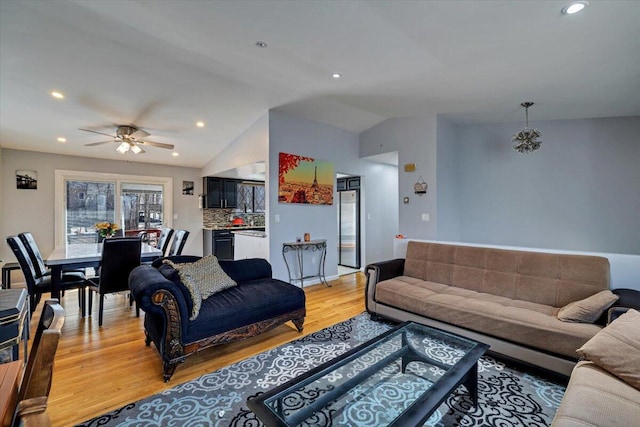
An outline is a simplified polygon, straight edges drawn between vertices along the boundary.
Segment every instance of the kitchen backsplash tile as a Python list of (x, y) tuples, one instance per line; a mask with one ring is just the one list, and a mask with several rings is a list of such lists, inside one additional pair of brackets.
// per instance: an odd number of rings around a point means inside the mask
[(230, 224), (234, 218), (242, 218), (247, 225), (251, 224), (251, 220), (253, 220), (253, 225), (257, 227), (265, 227), (265, 213), (246, 213), (238, 212), (234, 209), (210, 209), (206, 208), (202, 210), (203, 212), (203, 228), (212, 228), (226, 226)]

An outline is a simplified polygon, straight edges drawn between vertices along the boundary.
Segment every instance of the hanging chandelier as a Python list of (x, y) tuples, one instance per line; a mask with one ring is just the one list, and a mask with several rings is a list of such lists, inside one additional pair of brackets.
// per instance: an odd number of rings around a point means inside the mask
[(528, 121), (528, 108), (535, 104), (532, 102), (524, 102), (520, 105), (525, 108), (526, 114), (526, 127), (514, 135), (512, 141), (515, 142), (513, 148), (520, 153), (528, 153), (536, 150), (540, 148), (542, 141), (536, 139), (541, 136), (541, 132), (537, 129), (529, 128)]

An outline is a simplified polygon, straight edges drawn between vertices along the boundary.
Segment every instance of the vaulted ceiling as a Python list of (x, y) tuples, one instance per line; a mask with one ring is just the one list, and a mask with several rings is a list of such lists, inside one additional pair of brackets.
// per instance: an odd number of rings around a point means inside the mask
[[(390, 117), (442, 114), (457, 123), (486, 123), (524, 120), (521, 101), (535, 101), (530, 111), (530, 120), (640, 115), (640, 1), (594, 1), (583, 12), (568, 17), (560, 12), (566, 1), (256, 1), (135, 1), (89, 0), (78, 1), (17, 0), (0, 2), (0, 147), (104, 158), (201, 167), (266, 111), (273, 108), (358, 133)], [(117, 125), (135, 125), (151, 134), (147, 140), (175, 145), (176, 158), (171, 151), (150, 147), (141, 155), (115, 153), (117, 145), (83, 146), (110, 138), (77, 130), (82, 127), (113, 135)], [(54, 89), (66, 96), (62, 101), (49, 96)], [(331, 78), (333, 73), (343, 74), (340, 79)]]

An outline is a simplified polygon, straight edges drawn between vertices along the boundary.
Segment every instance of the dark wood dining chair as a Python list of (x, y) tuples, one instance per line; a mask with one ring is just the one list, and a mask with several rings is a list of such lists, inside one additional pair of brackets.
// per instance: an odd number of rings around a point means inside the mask
[(28, 399), (44, 396), (48, 396), (51, 388), (54, 359), (65, 318), (65, 312), (63, 308), (56, 299), (48, 299), (45, 302), (35, 335), (34, 335), (32, 344), (27, 363), (18, 395), (18, 402)]
[(89, 314), (92, 309), (93, 291), (100, 295), (99, 310), (99, 326), (102, 326), (103, 322), (104, 298), (106, 294), (120, 292), (129, 291), (128, 278), (131, 271), (141, 263), (141, 239), (138, 237), (129, 237), (125, 238), (112, 238), (103, 240), (103, 245), (99, 273), (97, 277), (88, 279), (89, 293), (88, 300)]
[[(46, 263), (42, 256), (37, 244), (31, 232), (18, 233), (18, 236), (27, 250), (37, 277), (47, 276), (51, 274), (51, 270), (46, 265)], [(73, 269), (71, 270), (66, 270), (66, 273), (71, 276), (74, 275), (78, 277), (78, 280), (86, 278), (84, 269)], [(61, 295), (64, 296), (64, 289)]]
[(171, 238), (174, 232), (172, 228), (167, 227), (163, 227), (162, 229), (156, 245), (156, 248), (161, 250), (164, 256), (167, 252), (167, 249), (171, 240)]
[(30, 232), (25, 232), (17, 234), (22, 242), (25, 247), (33, 265), (37, 277), (51, 274), (49, 270), (46, 266), (43, 258), (35, 241), (35, 240)]
[(18, 393), (17, 404), (14, 413), (12, 426), (35, 426), (44, 427), (50, 425), (46, 410), (47, 403), (52, 381), (55, 356), (65, 318), (65, 311), (56, 299), (50, 299), (45, 302), (33, 340), (27, 363)]
[(168, 256), (176, 256), (181, 255), (186, 242), (189, 235), (189, 232), (185, 230), (175, 230), (171, 247), (169, 250)]
[[(42, 294), (51, 292), (51, 283), (52, 279), (51, 275), (46, 275), (38, 276), (35, 269), (28, 252), (21, 239), (17, 236), (9, 236), (6, 240), (18, 261), (25, 279), (30, 299), (30, 309), (32, 314), (41, 299)], [(60, 285), (60, 290), (78, 289), (79, 297), (79, 304), (82, 316), (85, 317), (86, 309), (85, 290), (88, 284), (86, 277), (82, 273), (76, 272), (63, 272)]]

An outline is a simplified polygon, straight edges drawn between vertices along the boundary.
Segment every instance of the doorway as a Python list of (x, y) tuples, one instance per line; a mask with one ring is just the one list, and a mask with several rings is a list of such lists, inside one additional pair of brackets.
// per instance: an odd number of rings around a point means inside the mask
[(350, 177), (338, 178), (337, 182), (338, 198), (338, 265), (355, 269), (360, 269), (360, 180), (360, 176)]

